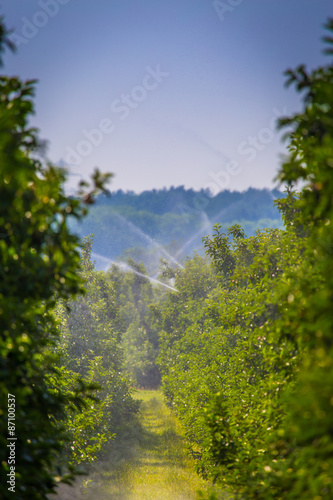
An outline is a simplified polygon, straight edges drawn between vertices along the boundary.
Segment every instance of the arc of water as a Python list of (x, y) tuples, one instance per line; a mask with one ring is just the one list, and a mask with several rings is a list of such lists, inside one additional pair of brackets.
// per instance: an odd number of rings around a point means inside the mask
[(137, 275), (147, 279), (151, 282), (159, 284), (163, 286), (176, 292), (178, 292), (178, 290), (173, 287), (162, 282), (156, 279), (146, 275), (137, 271), (132, 268), (129, 268), (129, 271), (134, 273)]
[(178, 290), (173, 287), (162, 282), (156, 279), (146, 275), (136, 270), (126, 263), (121, 261), (117, 262), (111, 260), (99, 254), (93, 253), (92, 252), (92, 257), (95, 258), (99, 259), (105, 262), (106, 264), (104, 271), (105, 271), (109, 268), (111, 264), (115, 265), (119, 268), (123, 270), (128, 272), (132, 272), (137, 275), (147, 279), (148, 280), (153, 283), (155, 283), (163, 286), (173, 291), (178, 292)]
[(202, 227), (189, 239), (186, 242), (178, 251), (176, 254), (176, 258), (177, 257), (201, 234), (202, 236), (202, 231), (206, 229), (207, 227), (210, 228), (211, 228), (211, 223), (206, 213), (204, 212), (202, 212), (203, 220), (204, 218), (204, 223)]
[[(176, 257), (181, 254), (184, 250), (186, 248), (201, 234), (202, 230), (206, 228), (207, 226), (210, 230), (212, 227), (212, 223), (205, 212), (202, 212), (203, 217), (204, 219), (204, 223), (203, 227), (199, 230), (188, 240), (187, 241), (176, 254)], [(227, 214), (231, 207), (235, 207), (241, 203), (241, 201), (236, 201), (232, 203), (232, 204), (225, 208), (221, 210), (218, 214), (214, 216), (215, 220), (217, 221), (225, 214)], [(274, 199), (271, 193), (270, 194), (273, 200)]]
[(119, 214), (115, 213), (114, 214), (115, 216), (119, 218), (122, 222), (126, 223), (130, 228), (142, 237), (146, 239), (149, 243), (150, 244), (157, 248), (167, 259), (177, 265), (181, 268), (184, 269), (184, 267), (179, 261), (163, 248), (163, 246), (158, 243), (151, 238), (150, 236), (145, 233), (139, 228), (136, 227), (132, 222), (127, 220), (126, 218)]

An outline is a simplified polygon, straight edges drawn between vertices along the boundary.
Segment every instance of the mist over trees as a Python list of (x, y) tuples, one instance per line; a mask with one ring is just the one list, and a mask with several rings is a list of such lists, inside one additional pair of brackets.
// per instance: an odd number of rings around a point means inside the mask
[[(71, 227), (81, 238), (93, 233), (94, 237), (93, 253), (112, 260), (132, 258), (138, 262), (142, 262), (150, 272), (157, 273), (160, 259), (167, 257), (159, 245), (169, 250), (178, 261), (183, 261), (187, 256), (197, 252), (204, 254), (202, 237), (212, 230), (213, 224), (220, 223), (225, 231), (230, 224), (241, 224), (248, 235), (253, 235), (257, 229), (268, 227), (282, 227), (282, 220), (278, 210), (273, 203), (274, 199), (280, 198), (285, 195), (278, 190), (258, 189), (250, 188), (242, 193), (225, 190), (212, 197), (206, 190), (196, 191), (182, 187), (148, 191), (138, 194), (123, 191), (111, 192), (111, 196), (101, 194), (90, 209), (86, 218), (78, 223), (73, 223)], [(107, 264), (96, 256), (97, 268), (105, 269)], [(198, 199), (201, 203), (198, 209)]]

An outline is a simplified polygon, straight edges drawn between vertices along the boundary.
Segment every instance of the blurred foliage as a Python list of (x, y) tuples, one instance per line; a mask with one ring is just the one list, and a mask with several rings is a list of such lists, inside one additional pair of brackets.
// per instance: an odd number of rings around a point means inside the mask
[[(288, 85), (293, 84), (303, 95), (304, 108), (301, 112), (280, 121), (281, 127), (291, 127), (289, 157), (279, 172), (279, 180), (290, 185), (302, 180), (303, 184), (298, 203), (298, 212), (295, 218), (296, 227), (306, 228), (308, 243), (302, 256), (301, 264), (290, 278), (290, 287), (284, 290), (287, 299), (284, 313), (278, 326), (279, 339), (289, 338), (302, 354), (302, 361), (298, 370), (296, 387), (286, 391), (284, 401), (287, 411), (285, 420), (276, 433), (270, 444), (271, 463), (268, 479), (273, 491), (282, 498), (285, 491), (290, 499), (302, 498), (306, 499), (315, 498), (328, 499), (333, 497), (333, 398), (333, 350), (332, 346), (333, 314), (332, 302), (333, 298), (333, 230), (332, 226), (333, 200), (333, 65), (329, 64), (309, 72), (303, 66), (287, 71)], [(329, 20), (326, 27), (333, 33), (333, 20)], [(325, 42), (332, 43), (332, 36), (324, 37)], [(332, 54), (330, 46), (326, 52)]]
[[(82, 217), (83, 209), (79, 200), (69, 200), (64, 194), (62, 188), (65, 173), (48, 165), (44, 166), (38, 158), (38, 142), (36, 131), (28, 126), (28, 117), (33, 111), (34, 82), (22, 82), (17, 79), (1, 76), (0, 81), (0, 157), (1, 173), (0, 196), (0, 302), (0, 343), (1, 357), (0, 361), (1, 435), (1, 474), (4, 479), (9, 471), (8, 459), (7, 394), (14, 394), (16, 402), (15, 434), (16, 438), (16, 481), (15, 498), (46, 498), (47, 492), (51, 491), (62, 475), (61, 471), (55, 472), (56, 452), (60, 452), (64, 431), (63, 426), (53, 424), (51, 417), (55, 412), (63, 418), (66, 405), (70, 400), (58, 385), (52, 385), (51, 380), (45, 378), (45, 373), (52, 373), (53, 362), (50, 347), (57, 334), (56, 326), (51, 312), (57, 298), (65, 299), (82, 291), (82, 281), (77, 272), (79, 264), (78, 239), (68, 231), (67, 221), (69, 216)], [(8, 498), (12, 493), (7, 490), (8, 484), (3, 480), (0, 486), (1, 498)]]
[[(47, 163), (43, 154), (44, 144), (38, 139), (37, 130), (29, 126), (29, 119), (34, 110), (33, 102), (35, 81), (22, 82), (17, 77), (0, 76), (0, 164), (1, 172), (0, 195), (0, 412), (1, 498), (34, 499), (46, 499), (60, 481), (72, 481), (76, 473), (74, 466), (59, 467), (59, 457), (68, 438), (66, 424), (68, 407), (80, 409), (86, 407), (93, 387), (77, 379), (70, 390), (62, 373), (57, 369), (54, 347), (59, 335), (53, 312), (57, 300), (66, 300), (83, 292), (83, 278), (78, 274), (80, 259), (78, 238), (69, 231), (68, 222), (69, 218), (81, 219), (85, 212), (81, 199), (68, 199), (63, 190), (65, 172)], [(107, 178), (95, 171), (91, 194), (96, 194)], [(1, 18), (0, 25), (0, 54), (5, 45), (10, 46), (7, 37), (8, 33)], [(15, 462), (8, 463), (9, 459), (8, 437), (15, 437)], [(15, 404), (15, 425), (7, 423), (9, 396), (11, 405)], [(9, 492), (9, 475), (10, 467), (15, 467), (15, 484)]]

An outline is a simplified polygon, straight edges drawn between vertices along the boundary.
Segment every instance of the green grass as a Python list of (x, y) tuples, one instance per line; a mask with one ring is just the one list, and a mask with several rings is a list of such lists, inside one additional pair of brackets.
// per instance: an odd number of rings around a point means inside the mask
[(153, 500), (158, 499), (172, 500), (177, 499), (196, 499), (196, 492), (199, 488), (206, 489), (206, 485), (194, 471), (194, 463), (187, 457), (184, 441), (179, 424), (164, 404), (162, 394), (156, 391), (139, 391), (136, 397), (143, 401), (140, 415), (143, 428), (143, 439), (140, 444), (140, 453), (136, 460), (135, 467), (131, 470), (129, 478), (133, 495), (130, 494), (129, 499)]
[[(142, 401), (137, 423), (125, 427), (122, 431), (122, 438), (110, 443), (108, 454), (100, 465), (98, 472), (83, 481), (86, 485), (84, 495), (71, 498), (80, 498), (88, 500), (193, 500), (197, 499), (197, 490), (210, 491), (210, 485), (196, 474), (194, 461), (187, 455), (185, 442), (179, 422), (166, 406), (161, 391), (140, 391), (136, 393), (135, 398)], [(230, 498), (221, 494), (213, 498)]]

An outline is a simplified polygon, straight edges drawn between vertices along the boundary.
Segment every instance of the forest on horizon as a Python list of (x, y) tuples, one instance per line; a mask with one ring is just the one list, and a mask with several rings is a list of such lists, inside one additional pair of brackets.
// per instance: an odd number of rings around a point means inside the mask
[(211, 233), (214, 224), (220, 223), (224, 231), (232, 224), (241, 224), (248, 236), (254, 235), (256, 230), (265, 228), (282, 228), (282, 218), (273, 201), (286, 195), (280, 191), (276, 190), (250, 188), (243, 192), (224, 190), (213, 196), (206, 190), (197, 191), (180, 186), (167, 189), (145, 191), (139, 194), (119, 190), (115, 192), (103, 193), (96, 197), (96, 202), (89, 209), (87, 216), (81, 222), (71, 223), (71, 227), (82, 239), (93, 233), (93, 255), (98, 269), (105, 270), (108, 265), (108, 259), (113, 261), (131, 259), (144, 264), (149, 272), (157, 272), (160, 259), (165, 258), (171, 263), (173, 258), (180, 262), (195, 252), (204, 254), (202, 238)]

